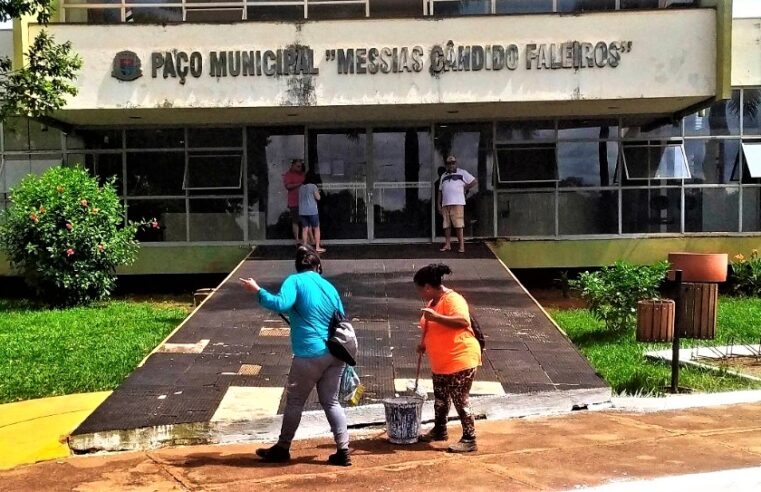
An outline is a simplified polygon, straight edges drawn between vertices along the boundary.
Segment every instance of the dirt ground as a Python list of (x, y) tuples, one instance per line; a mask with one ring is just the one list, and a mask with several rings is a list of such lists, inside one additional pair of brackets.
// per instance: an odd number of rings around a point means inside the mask
[(585, 309), (587, 305), (585, 301), (572, 292), (566, 298), (560, 289), (552, 288), (530, 288), (529, 291), (534, 298), (546, 309)]
[[(576, 412), (565, 416), (478, 422), (479, 453), (467, 455), (453, 455), (445, 452), (445, 443), (398, 446), (389, 444), (381, 433), (352, 441), (354, 466), (346, 469), (329, 466), (324, 462), (334, 448), (330, 440), (298, 441), (292, 450), (293, 462), (282, 465), (264, 465), (254, 455), (256, 444), (186, 447), (111, 455), (78, 457), (26, 466), (0, 473), (0, 490), (5, 491), (210, 491), (323, 490), (342, 491), (457, 490), (557, 491), (620, 481), (752, 467), (761, 461), (761, 426), (758, 422), (761, 404), (739, 405), (642, 414), (613, 412)], [(450, 437), (459, 438), (458, 424), (450, 425)]]
[(705, 359), (701, 361), (707, 364), (725, 369), (730, 370), (757, 377), (761, 377), (761, 357), (741, 356), (733, 357), (723, 360), (711, 359)]

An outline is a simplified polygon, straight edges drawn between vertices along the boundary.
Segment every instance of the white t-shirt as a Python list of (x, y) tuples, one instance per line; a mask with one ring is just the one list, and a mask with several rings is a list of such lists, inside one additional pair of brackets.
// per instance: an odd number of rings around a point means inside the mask
[(452, 173), (446, 172), (442, 175), (439, 186), (442, 194), (442, 206), (459, 205), (464, 205), (466, 204), (464, 187), (475, 180), (474, 176), (464, 169), (458, 169)]

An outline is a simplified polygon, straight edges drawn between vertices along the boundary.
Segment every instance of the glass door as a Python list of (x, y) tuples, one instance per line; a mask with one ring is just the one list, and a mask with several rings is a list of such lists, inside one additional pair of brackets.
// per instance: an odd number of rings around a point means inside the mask
[(308, 155), (307, 179), (313, 178), (321, 191), (320, 216), (321, 236), (324, 241), (347, 239), (368, 239), (368, 164), (367, 166), (368, 144), (367, 131), (363, 128), (349, 128), (345, 129), (313, 129), (308, 132)]
[(431, 238), (432, 222), (432, 182), (431, 175), (433, 152), (433, 144), (430, 128), (397, 128), (377, 128), (373, 130), (371, 147), (372, 153), (372, 179), (369, 185), (372, 206), (371, 229), (371, 240)]

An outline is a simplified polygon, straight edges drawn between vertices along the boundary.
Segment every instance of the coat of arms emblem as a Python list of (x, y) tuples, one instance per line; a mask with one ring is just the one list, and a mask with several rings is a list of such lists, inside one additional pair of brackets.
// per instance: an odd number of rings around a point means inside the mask
[(132, 51), (121, 51), (115, 55), (113, 62), (112, 73), (112, 77), (124, 81), (132, 81), (142, 76), (141, 61), (137, 54)]

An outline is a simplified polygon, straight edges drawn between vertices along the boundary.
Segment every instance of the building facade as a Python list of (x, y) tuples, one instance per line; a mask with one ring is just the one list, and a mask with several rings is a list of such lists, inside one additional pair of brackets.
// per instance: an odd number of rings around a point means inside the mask
[[(512, 267), (566, 267), (602, 265), (619, 258), (650, 262), (673, 250), (745, 252), (756, 246), (761, 228), (761, 65), (758, 19), (731, 20), (731, 2), (642, 0), (318, 0), (116, 3), (60, 1), (57, 22), (48, 27), (58, 41), (69, 40), (85, 62), (77, 83), (81, 92), (47, 124), (19, 119), (3, 125), (1, 193), (5, 193), (21, 176), (56, 165), (82, 165), (104, 179), (114, 176), (130, 219), (156, 218), (161, 227), (141, 232), (141, 260), (126, 273), (227, 272), (252, 244), (290, 243), (290, 221), (282, 178), (292, 158), (304, 158), (322, 187), (321, 221), (326, 242), (433, 243), (442, 232), (434, 201), (438, 175), (449, 153), (480, 182), (467, 201), (466, 236), (496, 239), (505, 262)], [(17, 22), (14, 47), (17, 59), (40, 26)]]

